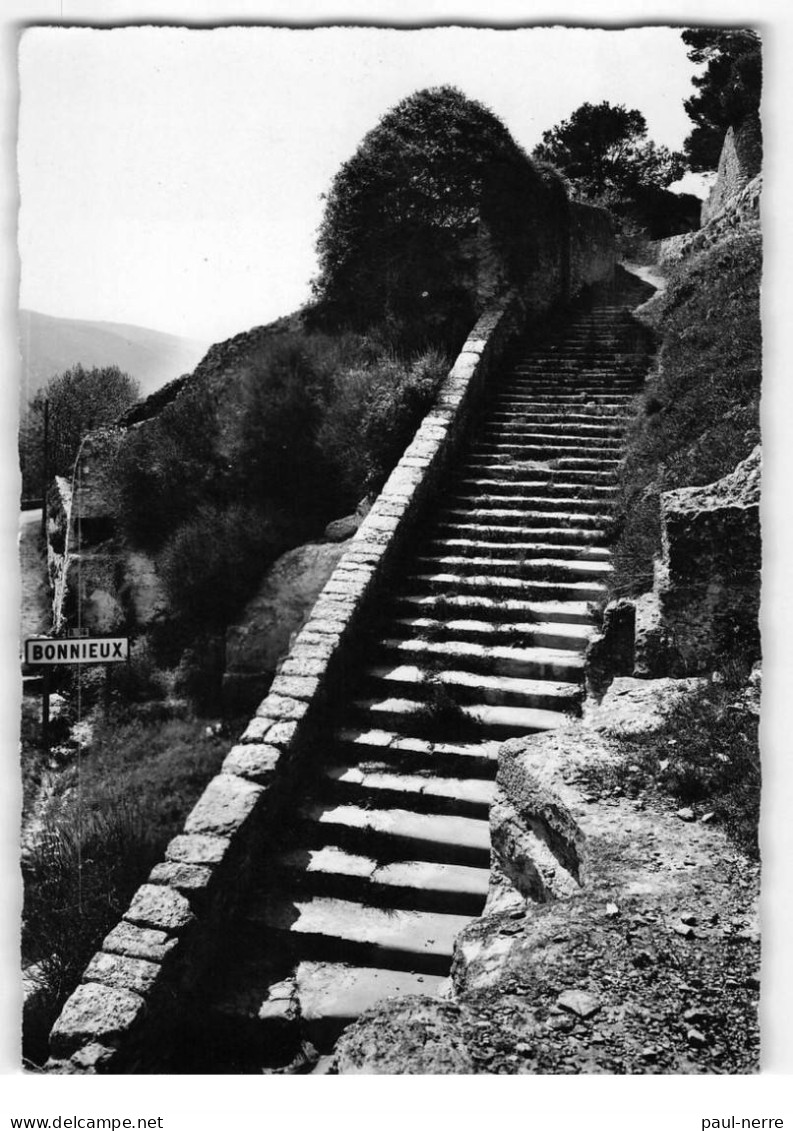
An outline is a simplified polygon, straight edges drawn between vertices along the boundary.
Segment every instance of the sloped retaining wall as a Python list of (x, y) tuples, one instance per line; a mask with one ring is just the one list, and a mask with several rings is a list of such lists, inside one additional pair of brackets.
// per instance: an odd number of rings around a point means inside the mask
[[(241, 738), (188, 817), (183, 832), (168, 844), (164, 861), (157, 865), (84, 973), (83, 980), (67, 1002), (52, 1032), (50, 1070), (65, 1072), (139, 1072), (167, 1070), (167, 1045), (183, 1001), (211, 965), (223, 929), (248, 890), (251, 874), (278, 833), (279, 821), (303, 786), (316, 756), (321, 756), (328, 708), (344, 690), (347, 672), (354, 664), (359, 631), (412, 536), (414, 525), (466, 431), (487, 380), (511, 339), (526, 326), (526, 301), (514, 291), (492, 306), (476, 323), (431, 409), (331, 576), (265, 698)], [(597, 263), (586, 265), (581, 249), (572, 283), (611, 276), (613, 258), (601, 237), (597, 240)], [(561, 295), (549, 286), (547, 307)], [(603, 237), (607, 218), (597, 227)], [(582, 249), (587, 235), (577, 236)]]

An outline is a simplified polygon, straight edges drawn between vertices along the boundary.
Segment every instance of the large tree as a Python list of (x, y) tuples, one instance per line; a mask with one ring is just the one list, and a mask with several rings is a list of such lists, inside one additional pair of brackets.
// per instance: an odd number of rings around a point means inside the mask
[(612, 203), (625, 201), (644, 188), (664, 188), (681, 176), (684, 170), (683, 156), (647, 139), (647, 123), (640, 110), (630, 110), (621, 105), (614, 106), (605, 101), (598, 104), (584, 103), (566, 120), (544, 133), (542, 141), (533, 152), (534, 159), (546, 161), (557, 167), (570, 181), (580, 197), (597, 202)]
[(684, 102), (685, 110), (694, 123), (694, 128), (684, 143), (684, 150), (693, 171), (708, 171), (717, 167), (725, 133), (729, 127), (738, 127), (759, 114), (762, 79), (761, 37), (752, 29), (688, 29), (682, 33), (683, 42), (689, 47), (688, 57), (694, 64), (704, 65), (704, 70), (691, 80), (699, 92)]
[[(20, 450), (24, 497), (37, 497), (42, 490), (45, 467), (49, 476), (70, 475), (82, 439), (91, 430), (113, 422), (140, 397), (140, 387), (136, 380), (115, 366), (86, 369), (79, 364), (53, 377), (32, 399), (22, 419), (20, 429)], [(44, 449), (45, 437), (45, 413), (48, 417), (46, 458)]]
[(464, 324), (471, 316), (470, 290), (466, 284), (466, 242), (476, 234), (483, 194), (494, 195), (506, 184), (513, 197), (527, 179), (540, 183), (540, 177), (501, 121), (483, 105), (467, 98), (458, 89), (446, 86), (416, 92), (387, 113), (337, 174), (330, 189), (318, 240), (320, 272), (314, 286), (318, 315), (327, 327), (346, 325), (361, 329), (375, 324), (432, 328), (433, 320), (441, 327), (454, 310)]

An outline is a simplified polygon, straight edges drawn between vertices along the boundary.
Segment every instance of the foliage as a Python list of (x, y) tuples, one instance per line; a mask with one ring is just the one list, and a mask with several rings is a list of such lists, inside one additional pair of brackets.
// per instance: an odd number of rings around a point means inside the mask
[(652, 187), (664, 188), (681, 176), (684, 168), (681, 154), (671, 152), (647, 139), (647, 123), (641, 112), (603, 102), (599, 104), (584, 103), (566, 120), (544, 133), (542, 142), (532, 153), (534, 159), (552, 163), (569, 180), (581, 197), (594, 203), (607, 203), (629, 199), (641, 188)]
[(179, 619), (197, 629), (222, 631), (247, 598), (267, 567), (284, 548), (278, 524), (265, 510), (237, 504), (226, 507), (205, 505), (179, 527), (163, 548), (158, 559), (159, 572), (164, 582), (171, 610)]
[(496, 222), (500, 207), (536, 188), (538, 176), (501, 121), (481, 104), (468, 99), (457, 89), (447, 86), (416, 92), (387, 113), (337, 174), (330, 190), (318, 240), (320, 274), (314, 285), (317, 304), (313, 316), (327, 327), (349, 326), (361, 330), (377, 324), (389, 330), (400, 345), (415, 348), (430, 342), (447, 346), (457, 345), (474, 320), (475, 236), (484, 199), (495, 216), (494, 236), (505, 251), (510, 247), (507, 226)]
[(634, 797), (646, 791), (656, 791), (680, 804), (697, 806), (712, 813), (728, 834), (748, 855), (757, 858), (761, 773), (757, 715), (746, 701), (746, 671), (739, 666), (726, 671), (689, 698), (683, 699), (672, 708), (659, 731), (621, 741), (622, 750), (619, 762), (594, 764), (582, 776), (588, 788)]
[(617, 539), (614, 552), (613, 593), (620, 595), (640, 592), (652, 586), (652, 560), (660, 550), (659, 493), (680, 487), (708, 484), (728, 474), (759, 442), (759, 404), (761, 373), (760, 278), (761, 272), (761, 243), (759, 233), (747, 233), (723, 242), (675, 268), (660, 304), (661, 355), (659, 367), (637, 403), (635, 415), (628, 433), (625, 458), (620, 469)]
[(683, 144), (691, 170), (705, 171), (717, 168), (725, 133), (730, 126), (736, 126), (759, 114), (762, 79), (761, 41), (758, 33), (750, 29), (726, 29), (700, 28), (687, 30), (682, 33), (683, 42), (689, 47), (688, 57), (694, 64), (705, 65), (704, 70), (691, 80), (699, 92), (684, 102), (685, 110), (694, 123), (694, 128)]
[(342, 494), (352, 504), (366, 494), (374, 494), (379, 490), (432, 403), (448, 367), (445, 357), (437, 351), (430, 349), (407, 363), (389, 355), (369, 365), (359, 365), (336, 374), (332, 396), (317, 436), (318, 445), (329, 464)]
[(143, 426), (128, 430), (117, 454), (114, 475), (119, 491), (121, 529), (131, 544), (150, 551), (159, 549), (166, 538), (202, 504), (212, 500), (223, 469), (216, 452), (217, 423), (216, 408), (207, 390), (199, 386), (190, 388)]
[(20, 425), (20, 451), (24, 498), (35, 497), (41, 494), (45, 470), (44, 435), (45, 406), (48, 406), (49, 421), (46, 460), (48, 476), (70, 476), (81, 441), (89, 431), (114, 422), (141, 396), (138, 382), (115, 366), (85, 369), (79, 364), (53, 377), (32, 399)]

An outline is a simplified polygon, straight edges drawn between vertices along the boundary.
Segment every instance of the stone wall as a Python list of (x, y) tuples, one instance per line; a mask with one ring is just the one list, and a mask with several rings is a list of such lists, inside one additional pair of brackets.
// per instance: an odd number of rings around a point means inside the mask
[[(211, 962), (219, 935), (247, 891), (251, 873), (269, 846), (277, 841), (280, 820), (304, 789), (306, 777), (323, 751), (322, 737), (330, 706), (344, 685), (372, 606), (397, 568), (418, 519), (471, 423), (486, 381), (511, 340), (538, 309), (535, 299), (511, 292), (478, 319), (431, 409), (327, 582), (266, 696), (240, 739), (186, 820), (184, 831), (169, 843), (164, 858), (134, 897), (121, 922), (107, 936), (52, 1030), (50, 1070), (72, 1072), (144, 1072), (163, 1068), (163, 1054), (183, 995), (187, 995)], [(595, 263), (586, 265), (581, 237), (575, 278), (597, 278), (613, 264), (603, 245), (605, 226), (589, 215), (583, 229), (601, 233), (593, 243)], [(549, 285), (545, 297), (546, 308), (561, 296), (556, 285)]]
[(754, 178), (718, 212), (711, 216), (706, 226), (695, 232), (673, 237), (659, 242), (657, 246), (657, 261), (660, 268), (668, 267), (699, 252), (703, 251), (730, 236), (733, 232), (742, 231), (749, 227), (759, 225), (761, 197), (763, 185), (762, 174)]
[(736, 129), (730, 126), (725, 137), (720, 157), (716, 180), (707, 199), (702, 205), (701, 222), (703, 226), (709, 223), (725, 209), (760, 172), (762, 157), (762, 142), (760, 121), (758, 117), (751, 117)]
[(583, 287), (612, 277), (616, 262), (613, 222), (609, 213), (601, 209), (573, 202), (571, 209), (570, 238), (570, 293), (575, 294)]

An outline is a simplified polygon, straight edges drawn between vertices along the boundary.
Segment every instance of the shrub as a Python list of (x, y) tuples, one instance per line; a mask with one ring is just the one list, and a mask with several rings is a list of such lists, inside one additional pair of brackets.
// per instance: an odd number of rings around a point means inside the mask
[(221, 468), (217, 454), (217, 410), (207, 389), (196, 385), (186, 390), (151, 420), (139, 427), (129, 429), (116, 455), (114, 474), (119, 489), (120, 529), (131, 545), (155, 552), (181, 523), (188, 519), (200, 505), (211, 500), (219, 479)]
[(266, 568), (284, 547), (276, 518), (263, 508), (235, 505), (226, 508), (209, 505), (200, 508), (195, 515), (179, 528), (163, 548), (158, 563), (172, 612), (186, 624), (200, 630), (223, 631), (251, 595)]
[(378, 492), (390, 471), (397, 462), (432, 403), (448, 370), (448, 361), (437, 350), (428, 350), (410, 362), (403, 362), (392, 356), (385, 356), (368, 365), (344, 370), (336, 376), (333, 395), (319, 430), (317, 442), (332, 470), (346, 503), (354, 504), (365, 494)]

